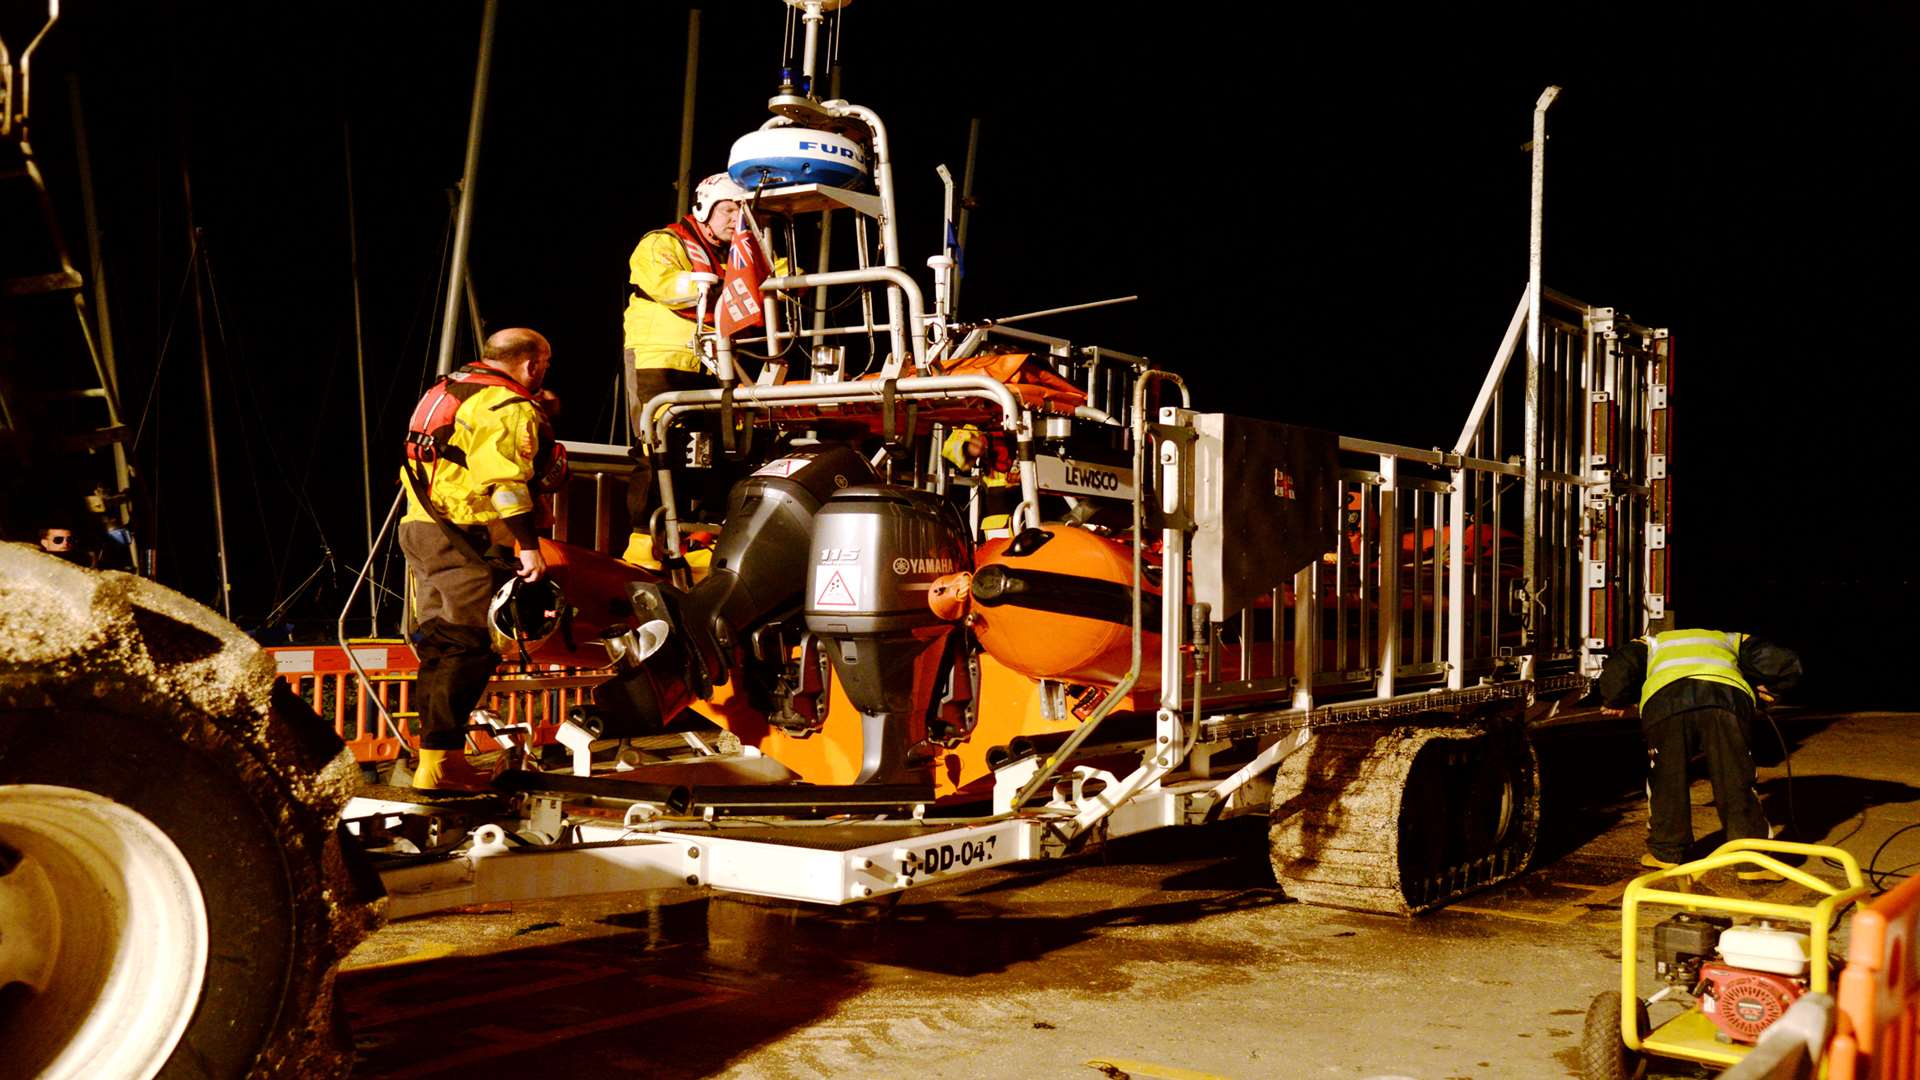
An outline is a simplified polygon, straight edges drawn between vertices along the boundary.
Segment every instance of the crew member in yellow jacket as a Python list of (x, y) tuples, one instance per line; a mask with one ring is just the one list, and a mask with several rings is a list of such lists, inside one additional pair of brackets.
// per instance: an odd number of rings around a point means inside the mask
[[(688, 216), (644, 235), (629, 258), (629, 296), (623, 319), (623, 360), (629, 418), (635, 444), (640, 446), (647, 419), (639, 415), (646, 401), (661, 392), (718, 388), (718, 379), (694, 345), (699, 329), (712, 329), (719, 292), (717, 283), (708, 288), (704, 313), (700, 309), (700, 290), (692, 276), (698, 273), (722, 276), (747, 192), (723, 172), (703, 179), (696, 187)], [(653, 463), (636, 454), (636, 469), (630, 481), (629, 499), (634, 535), (626, 554), (629, 561), (658, 566), (648, 534), (648, 512), (654, 480)], [(715, 475), (701, 499), (701, 511), (714, 518), (724, 511), (725, 477)], [(682, 508), (692, 505), (687, 492), (675, 500)]]
[(539, 580), (547, 573), (536, 530), (541, 485), (558, 483), (565, 463), (538, 394), (552, 355), (547, 339), (533, 330), (519, 328), (497, 331), (484, 342), (481, 362), (456, 370), (431, 387), (417, 405), (410, 423), (401, 478), (409, 506), (397, 530), (411, 579), (414, 622), (412, 644), (421, 664), (411, 697), (421, 721), (420, 754), (412, 785), (418, 788), (480, 789), (491, 781), (464, 759), (466, 725), (498, 662), (489, 628), (489, 607), (499, 581), (484, 552), (493, 547), (513, 550), (513, 572), (527, 583)]
[[(694, 273), (722, 275), (747, 192), (721, 172), (698, 183), (688, 216), (643, 236), (629, 258), (629, 297), (623, 319), (623, 346), (629, 414), (635, 433), (645, 428), (637, 412), (652, 395), (670, 390), (713, 388), (719, 383), (706, 367), (692, 345), (699, 323), (699, 287), (691, 280)], [(711, 329), (718, 286), (709, 289), (705, 326)]]

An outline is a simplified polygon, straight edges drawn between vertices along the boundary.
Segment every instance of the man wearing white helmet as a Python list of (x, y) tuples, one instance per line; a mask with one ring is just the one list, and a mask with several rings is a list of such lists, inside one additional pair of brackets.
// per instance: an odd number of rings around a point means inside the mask
[[(636, 443), (646, 426), (639, 409), (654, 395), (671, 390), (706, 389), (720, 385), (690, 344), (697, 330), (699, 290), (690, 278), (695, 272), (722, 276), (747, 192), (723, 172), (708, 176), (696, 186), (688, 216), (643, 236), (629, 258), (629, 297), (624, 315), (623, 354), (627, 405)], [(636, 544), (644, 531), (653, 471), (641, 461), (632, 480), (630, 508), (634, 513)], [(705, 326), (711, 328), (719, 290), (712, 288), (708, 296)], [(650, 561), (650, 552), (637, 552), (640, 561)]]
[[(670, 389), (708, 388), (717, 385), (689, 344), (694, 335), (699, 291), (690, 279), (695, 272), (722, 275), (746, 194), (726, 173), (717, 173), (701, 181), (696, 187), (688, 216), (642, 237), (629, 259), (629, 297), (624, 316), (624, 348), (630, 416), (637, 432), (643, 425), (634, 414), (651, 395)], [(709, 296), (707, 318), (710, 327), (717, 290)]]

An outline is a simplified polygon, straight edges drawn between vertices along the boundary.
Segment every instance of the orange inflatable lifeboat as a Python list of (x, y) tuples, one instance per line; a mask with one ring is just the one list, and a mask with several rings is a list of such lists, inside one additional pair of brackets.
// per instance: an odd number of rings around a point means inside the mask
[[(974, 573), (940, 579), (930, 600), (936, 612), (953, 619), (970, 612), (973, 631), (983, 649), (1004, 666), (1030, 678), (1109, 687), (1123, 680), (1130, 666), (1132, 554), (1129, 540), (1111, 538), (1063, 523), (1025, 530), (1015, 538), (990, 540), (977, 549)], [(1160, 614), (1159, 565), (1151, 561), (1144, 566), (1143, 612), (1145, 665), (1135, 691), (1157, 688)]]

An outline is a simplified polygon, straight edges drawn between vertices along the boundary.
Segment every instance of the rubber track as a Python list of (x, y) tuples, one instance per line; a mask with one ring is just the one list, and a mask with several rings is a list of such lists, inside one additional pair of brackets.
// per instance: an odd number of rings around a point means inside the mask
[[(1354, 725), (1330, 728), (1284, 760), (1277, 770), (1272, 798), (1269, 849), (1275, 877), (1287, 895), (1302, 902), (1384, 914), (1414, 915), (1523, 872), (1532, 853), (1538, 822), (1538, 768), (1530, 746), (1517, 759), (1511, 822), (1499, 844), (1409, 881), (1404, 878), (1399, 851), (1403, 813), (1432, 813), (1432, 807), (1405, 807), (1408, 778), (1423, 748), (1440, 739), (1470, 744), (1496, 737), (1472, 725), (1443, 727)], [(1473, 761), (1477, 749), (1450, 757)]]

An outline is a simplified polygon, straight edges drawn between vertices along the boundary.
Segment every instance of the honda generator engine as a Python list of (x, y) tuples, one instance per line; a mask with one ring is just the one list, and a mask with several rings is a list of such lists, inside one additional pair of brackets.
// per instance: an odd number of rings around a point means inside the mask
[(1692, 987), (1701, 1011), (1716, 1024), (1724, 1041), (1751, 1044), (1806, 991), (1810, 962), (1810, 939), (1808, 933), (1779, 927), (1763, 920), (1735, 927), (1727, 917), (1682, 914), (1654, 925), (1655, 970), (1667, 983)]

